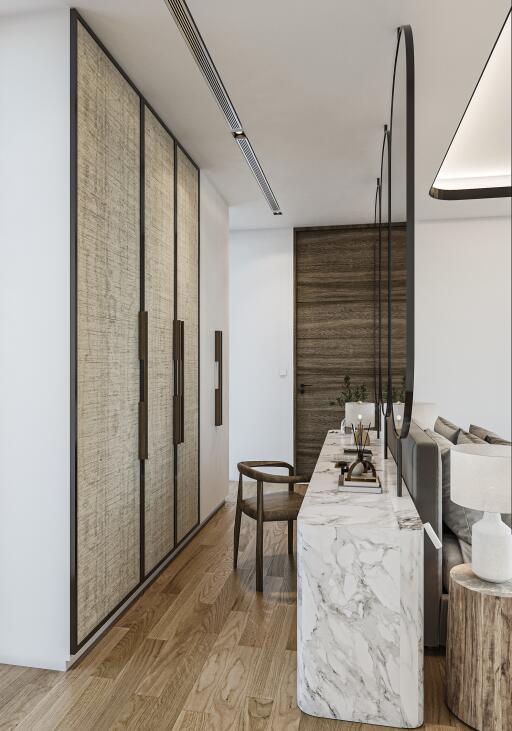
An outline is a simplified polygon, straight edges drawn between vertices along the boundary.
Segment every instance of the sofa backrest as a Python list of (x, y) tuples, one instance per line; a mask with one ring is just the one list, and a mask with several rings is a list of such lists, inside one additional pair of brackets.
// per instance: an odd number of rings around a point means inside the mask
[[(437, 444), (413, 419), (408, 435), (402, 442), (402, 475), (409, 492), (414, 501), (423, 523), (429, 522), (442, 541), (442, 482), (441, 461)], [(442, 552), (435, 549), (429, 538), (425, 536), (424, 565), (424, 598), (425, 626), (424, 630), (425, 646), (436, 647), (440, 644), (440, 608), (442, 592)], [(396, 462), (396, 437), (389, 417), (387, 426), (388, 434), (388, 446)]]

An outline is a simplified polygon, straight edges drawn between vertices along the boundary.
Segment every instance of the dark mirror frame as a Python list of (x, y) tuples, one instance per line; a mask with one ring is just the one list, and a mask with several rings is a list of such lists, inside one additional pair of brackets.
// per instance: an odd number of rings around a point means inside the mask
[(374, 397), (376, 422), (378, 427), (380, 420), (379, 382), (380, 366), (380, 290), (377, 278), (380, 264), (380, 225), (379, 214), (381, 189), (380, 184), (380, 178), (377, 178), (374, 205), (374, 226), (377, 230), (377, 239), (374, 243), (373, 254), (373, 375)]
[[(377, 199), (378, 219), (378, 269), (377, 273), (378, 289), (378, 401), (384, 419), (390, 416), (392, 407), (389, 397), (385, 398), (384, 393), (389, 394), (389, 384), (391, 373), (391, 366), (389, 344), (389, 327), (386, 335), (388, 348), (387, 353), (386, 374), (383, 373), (382, 352), (382, 343), (383, 339), (382, 330), (383, 321), (382, 302), (382, 277), (384, 265), (387, 273), (387, 289), (389, 295), (390, 285), (390, 237), (391, 229), (388, 216), (388, 222), (384, 229), (382, 222), (382, 186), (385, 155), (387, 160), (386, 187), (389, 201), (390, 168), (391, 156), (388, 125), (384, 125), (384, 133), (381, 151), (380, 174)], [(387, 236), (387, 261), (383, 263), (382, 248), (383, 235)], [(389, 326), (390, 318), (390, 302), (388, 296), (385, 316)]]
[[(396, 437), (400, 440), (408, 436), (412, 415), (414, 383), (415, 333), (414, 329), (415, 311), (415, 289), (414, 285), (415, 271), (415, 92), (414, 49), (412, 28), (409, 24), (398, 28), (393, 77), (390, 118), (389, 140), (390, 160), (388, 171), (389, 180), (388, 189), (388, 357), (388, 396), (386, 413), (391, 412), (391, 420)], [(405, 45), (406, 81), (406, 255), (406, 301), (407, 305), (406, 322), (406, 362), (404, 414), (400, 430), (396, 429), (392, 405), (392, 295), (391, 280), (393, 243), (392, 210), (393, 192), (391, 187), (393, 146), (392, 142), (396, 71), (402, 41)]]

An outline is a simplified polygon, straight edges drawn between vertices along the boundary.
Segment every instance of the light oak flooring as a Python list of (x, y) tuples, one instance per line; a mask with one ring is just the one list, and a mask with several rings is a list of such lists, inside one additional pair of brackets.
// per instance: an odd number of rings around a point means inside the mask
[[(265, 524), (265, 590), (262, 596), (254, 592), (255, 523), (243, 516), (238, 572), (232, 571), (232, 529), (235, 508), (231, 499), (98, 643), (82, 661), (66, 673), (0, 665), (0, 729), (40, 730), (47, 729), (76, 729), (80, 731), (111, 729), (173, 729), (177, 731), (227, 731), (234, 729), (248, 731), (382, 731), (385, 727), (321, 720), (304, 715), (297, 709), (295, 695), (296, 673), (296, 649), (295, 560), (287, 555), (285, 524)], [(467, 727), (450, 714), (443, 701), (444, 657), (428, 656), (425, 663), (426, 730), (437, 731)]]

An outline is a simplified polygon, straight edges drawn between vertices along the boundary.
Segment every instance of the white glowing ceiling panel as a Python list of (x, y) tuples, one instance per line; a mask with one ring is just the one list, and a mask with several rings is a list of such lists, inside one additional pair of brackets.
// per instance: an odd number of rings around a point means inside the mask
[(453, 138), (430, 191), (431, 196), (441, 199), (467, 199), (511, 196), (511, 17), (510, 12), (507, 17)]

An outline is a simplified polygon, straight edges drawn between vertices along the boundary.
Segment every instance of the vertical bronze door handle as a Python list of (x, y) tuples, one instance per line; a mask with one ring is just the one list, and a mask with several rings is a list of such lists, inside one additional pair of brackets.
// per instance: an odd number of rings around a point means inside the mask
[(174, 320), (174, 394), (173, 398), (174, 420), (174, 444), (182, 444), (184, 440), (184, 322), (180, 320)]
[(139, 405), (139, 460), (143, 461), (148, 459), (148, 315), (147, 311), (140, 311), (138, 318), (139, 352), (139, 358), (141, 366), (141, 389)]
[(214, 383), (215, 411), (215, 426), (221, 426), (223, 422), (223, 335), (222, 331), (215, 331), (215, 355), (216, 377), (216, 383)]

